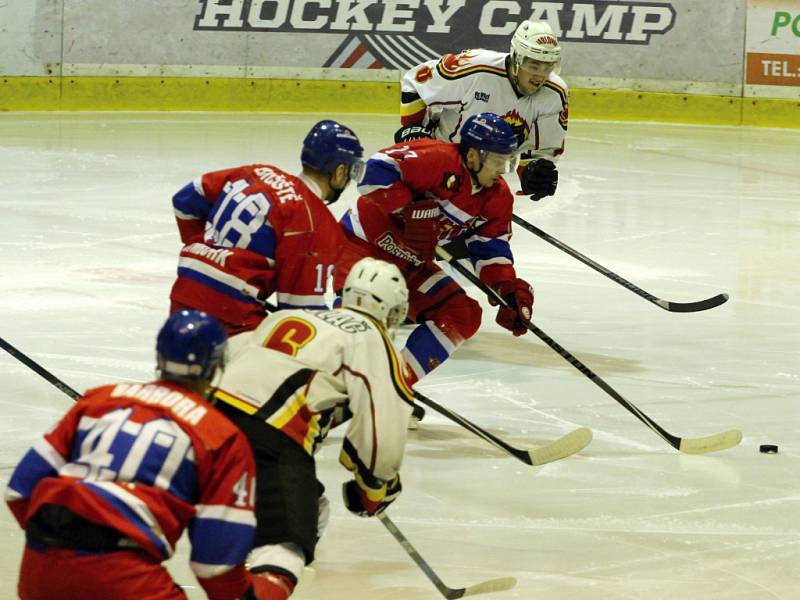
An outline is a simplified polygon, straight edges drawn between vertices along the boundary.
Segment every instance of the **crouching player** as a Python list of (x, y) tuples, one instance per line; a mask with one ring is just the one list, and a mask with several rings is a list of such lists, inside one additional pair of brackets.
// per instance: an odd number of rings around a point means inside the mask
[(17, 590), (22, 600), (95, 600), (140, 598), (174, 600), (187, 598), (161, 563), (173, 554), (177, 541), (185, 528), (192, 545), (191, 568), (210, 599), (267, 598), (253, 589), (251, 577), (243, 565), (256, 529), (253, 507), (255, 464), (245, 436), (206, 400), (206, 390), (216, 371), (223, 368), (227, 343), (225, 331), (214, 318), (196, 311), (181, 311), (170, 316), (156, 338), (159, 379), (149, 384), (123, 383), (90, 389), (49, 432), (26, 453), (11, 477), (4, 497), (27, 537)]
[(342, 488), (346, 508), (360, 516), (372, 516), (384, 510), (402, 492), (399, 473), (406, 440), (407, 425), (412, 408), (412, 393), (403, 378), (401, 363), (386, 332), (404, 321), (408, 307), (408, 290), (398, 267), (367, 257), (354, 265), (343, 287), (341, 310), (286, 309), (266, 317), (255, 330), (232, 337), (232, 358), (215, 394), (217, 406), (248, 436), (257, 463), (257, 531), (249, 562), (251, 573), (274, 586), (269, 600), (284, 600), (291, 595), (305, 565), (313, 561), (315, 546), (327, 521), (328, 504), (316, 476), (314, 453), (332, 426), (349, 419), (339, 462), (354, 475)]

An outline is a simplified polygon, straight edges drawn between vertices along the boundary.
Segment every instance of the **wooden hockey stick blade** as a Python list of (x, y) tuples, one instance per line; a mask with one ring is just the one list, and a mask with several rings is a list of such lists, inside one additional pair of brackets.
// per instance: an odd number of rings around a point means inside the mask
[[(705, 453), (727, 449), (738, 444), (741, 440), (741, 433), (736, 429), (705, 437), (684, 440), (668, 432), (649, 417), (637, 407), (620, 395), (617, 391), (574, 356), (543, 331), (531, 322), (526, 322), (526, 327), (553, 350), (594, 383), (674, 448), (687, 453)], [(471, 271), (459, 263), (445, 250), (440, 246), (435, 249), (439, 256), (448, 262), (459, 272), (491, 298), (495, 299), (500, 306), (509, 307), (508, 302), (498, 294), (498, 292), (483, 282)]]
[(698, 312), (712, 309), (728, 301), (729, 297), (728, 294), (722, 293), (715, 296), (699, 301), (683, 303), (679, 302), (674, 302), (657, 299), (655, 303), (666, 310), (672, 312), (677, 312), (681, 313), (690, 312)]
[(704, 300), (684, 303), (667, 301), (655, 296), (581, 253), (522, 218), (516, 215), (512, 215), (513, 222), (556, 247), (625, 288), (665, 310), (678, 313), (697, 312), (711, 309), (724, 303), (728, 300), (728, 295), (723, 293)]
[(678, 450), (682, 452), (690, 454), (703, 454), (727, 449), (738, 445), (742, 439), (742, 432), (736, 429), (732, 429), (727, 431), (712, 435), (698, 438), (681, 438)]
[(538, 466), (559, 460), (565, 458), (578, 452), (587, 446), (592, 440), (592, 433), (590, 429), (581, 427), (550, 443), (530, 451), (529, 454), (533, 465)]
[(532, 449), (515, 447), (457, 413), (439, 404), (415, 389), (415, 397), (421, 403), (431, 408), (493, 445), (529, 465), (536, 466), (564, 458), (581, 450), (592, 441), (592, 432), (586, 428), (580, 428), (562, 437), (539, 448)]
[(399, 542), (401, 546), (413, 561), (418, 565), (425, 575), (446, 599), (455, 599), (485, 593), (505, 591), (514, 587), (518, 581), (512, 577), (497, 578), (463, 588), (451, 588), (445, 584), (432, 568), (385, 512), (377, 514), (378, 519), (395, 539)]
[(516, 578), (512, 577), (504, 577), (490, 580), (464, 588), (456, 589), (445, 587), (439, 591), (448, 599), (454, 599), (486, 593), (495, 593), (509, 590), (516, 586), (517, 582)]

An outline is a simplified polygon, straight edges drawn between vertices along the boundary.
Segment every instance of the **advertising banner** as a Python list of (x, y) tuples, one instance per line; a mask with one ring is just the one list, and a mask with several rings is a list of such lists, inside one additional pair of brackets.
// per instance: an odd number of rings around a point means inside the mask
[(667, 2), (612, 3), (608, 2), (546, 2), (438, 0), (240, 0), (200, 0), (201, 9), (194, 23), (194, 31), (292, 32), (299, 36), (309, 33), (335, 35), (344, 38), (333, 53), (320, 66), (405, 69), (445, 53), (476, 47), (506, 51), (510, 37), (521, 20), (527, 19), (547, 21), (560, 39), (571, 42), (647, 45), (653, 36), (662, 36), (672, 29), (677, 14), (674, 6)]
[[(800, 98), (800, 0), (748, 0), (748, 8), (746, 46), (746, 63), (745, 82), (751, 95), (780, 95)], [(762, 86), (770, 86), (766, 89), (758, 89)]]
[[(12, 0), (0, 6), (0, 15), (22, 10), (36, 13), (14, 21), (23, 29), (15, 38), (0, 31), (0, 58), (11, 57), (0, 65), (4, 74), (61, 75), (329, 78), (399, 80), (399, 71), (442, 54), (480, 47), (508, 52), (510, 38), (518, 24), (525, 19), (548, 21), (564, 47), (562, 71), (574, 86), (727, 95), (741, 94), (743, 70), (743, 36), (746, 0), (715, 2), (698, 0), (240, 0)], [(3, 50), (25, 41), (25, 47)]]

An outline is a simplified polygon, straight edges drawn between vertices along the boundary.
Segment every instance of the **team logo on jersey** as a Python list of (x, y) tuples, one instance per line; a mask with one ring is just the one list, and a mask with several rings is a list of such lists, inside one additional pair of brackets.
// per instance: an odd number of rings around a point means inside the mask
[(466, 50), (458, 54), (448, 54), (444, 56), (440, 63), (443, 69), (447, 72), (456, 72), (461, 68), (469, 64), (469, 62), (475, 55)]
[(516, 137), (518, 147), (522, 145), (527, 139), (530, 132), (530, 127), (516, 109), (515, 109), (503, 115), (503, 119), (508, 123)]
[(418, 83), (423, 83), (428, 80), (432, 78), (433, 72), (429, 66), (425, 66), (421, 68), (416, 72), (415, 78)]
[(445, 172), (443, 179), (443, 188), (448, 191), (453, 191), (457, 190), (460, 186), (460, 177), (453, 173)]

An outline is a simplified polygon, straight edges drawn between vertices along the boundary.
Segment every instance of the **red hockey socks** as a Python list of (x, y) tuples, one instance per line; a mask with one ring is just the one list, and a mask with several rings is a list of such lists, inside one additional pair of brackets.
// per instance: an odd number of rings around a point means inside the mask
[(262, 573), (253, 574), (253, 589), (258, 600), (287, 600), (293, 592), (295, 584), (289, 577), (267, 571)]

